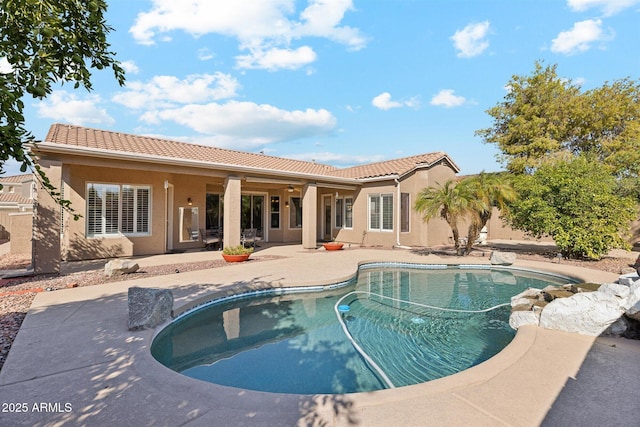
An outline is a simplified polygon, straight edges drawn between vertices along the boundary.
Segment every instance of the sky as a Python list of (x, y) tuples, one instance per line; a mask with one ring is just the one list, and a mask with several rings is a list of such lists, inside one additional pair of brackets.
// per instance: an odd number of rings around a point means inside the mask
[[(45, 100), (25, 99), (26, 128), (42, 141), (52, 123), (64, 123), (324, 163), (342, 167), (444, 150), (460, 168), (463, 175), (502, 169), (495, 145), (485, 144), (474, 132), (494, 124), (486, 111), (502, 101), (512, 75), (531, 75), (537, 61), (556, 66), (558, 74), (587, 90), (626, 77), (638, 80), (640, 69), (640, 0), (233, 0), (108, 0), (107, 23), (114, 28), (107, 39), (126, 71), (126, 86), (120, 87), (110, 71), (94, 71), (92, 93), (69, 84), (58, 87)], [(18, 172), (16, 165), (6, 164), (7, 176)]]

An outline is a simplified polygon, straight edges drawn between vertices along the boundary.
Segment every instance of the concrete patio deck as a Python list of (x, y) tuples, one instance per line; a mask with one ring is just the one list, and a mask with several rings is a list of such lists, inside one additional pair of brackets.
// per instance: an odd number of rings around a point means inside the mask
[[(165, 368), (152, 358), (149, 349), (155, 331), (127, 331), (127, 289), (132, 286), (170, 288), (174, 293), (176, 312), (204, 300), (248, 288), (253, 289), (334, 283), (352, 277), (361, 261), (394, 261), (428, 263), (489, 263), (485, 258), (443, 258), (433, 255), (420, 255), (403, 250), (349, 249), (336, 253), (303, 250), (301, 246), (271, 246), (253, 254), (254, 259), (273, 254), (280, 258), (185, 273), (38, 294), (23, 324), (0, 375), (0, 426), (28, 425), (33, 426), (73, 425), (236, 426), (354, 425), (365, 426), (469, 426), (604, 425), (631, 425), (640, 406), (632, 395), (625, 403), (614, 401), (590, 415), (590, 409), (572, 397), (586, 389), (600, 401), (607, 401), (606, 392), (615, 393), (614, 378), (634, 378), (623, 389), (640, 380), (640, 342), (589, 337), (531, 327), (521, 327), (512, 343), (494, 358), (459, 374), (418, 385), (376, 392), (339, 395), (294, 395), (263, 393), (225, 387), (190, 379)], [(571, 275), (590, 282), (615, 281), (617, 275), (558, 264), (517, 261), (516, 266)], [(217, 251), (138, 258), (141, 267), (219, 257)], [(620, 358), (624, 372), (620, 372), (609, 362)]]

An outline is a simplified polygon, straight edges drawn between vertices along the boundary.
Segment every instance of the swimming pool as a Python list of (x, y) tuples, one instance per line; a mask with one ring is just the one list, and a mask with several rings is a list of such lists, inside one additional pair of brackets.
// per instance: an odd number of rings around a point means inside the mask
[(569, 278), (511, 269), (404, 265), (375, 265), (362, 266), (356, 279), (338, 288), (317, 292), (248, 296), (213, 303), (182, 316), (160, 332), (152, 343), (151, 352), (160, 363), (187, 376), (222, 385), (268, 392), (304, 394), (331, 394), (370, 391), (416, 384), (450, 375), (481, 363), (498, 353), (513, 339), (515, 332), (508, 326), (510, 297), (529, 287), (539, 288), (570, 282)]

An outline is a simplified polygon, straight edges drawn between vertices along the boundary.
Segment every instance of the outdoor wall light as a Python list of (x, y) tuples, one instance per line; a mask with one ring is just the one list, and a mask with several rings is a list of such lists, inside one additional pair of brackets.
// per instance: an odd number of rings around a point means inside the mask
[(187, 200), (187, 204), (190, 206), (192, 206), (193, 202), (192, 204), (192, 199), (189, 197)]
[(287, 189), (288, 192), (291, 193), (295, 190), (294, 189), (292, 185), (289, 185)]

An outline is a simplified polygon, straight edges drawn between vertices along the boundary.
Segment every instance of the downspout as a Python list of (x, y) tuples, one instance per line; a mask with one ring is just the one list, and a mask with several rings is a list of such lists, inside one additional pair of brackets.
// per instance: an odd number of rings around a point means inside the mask
[(395, 248), (406, 249), (412, 249), (408, 246), (404, 246), (400, 243), (401, 221), (401, 199), (400, 184), (399, 179), (397, 176), (393, 179), (396, 185), (397, 193), (397, 220), (396, 237), (396, 241)]

